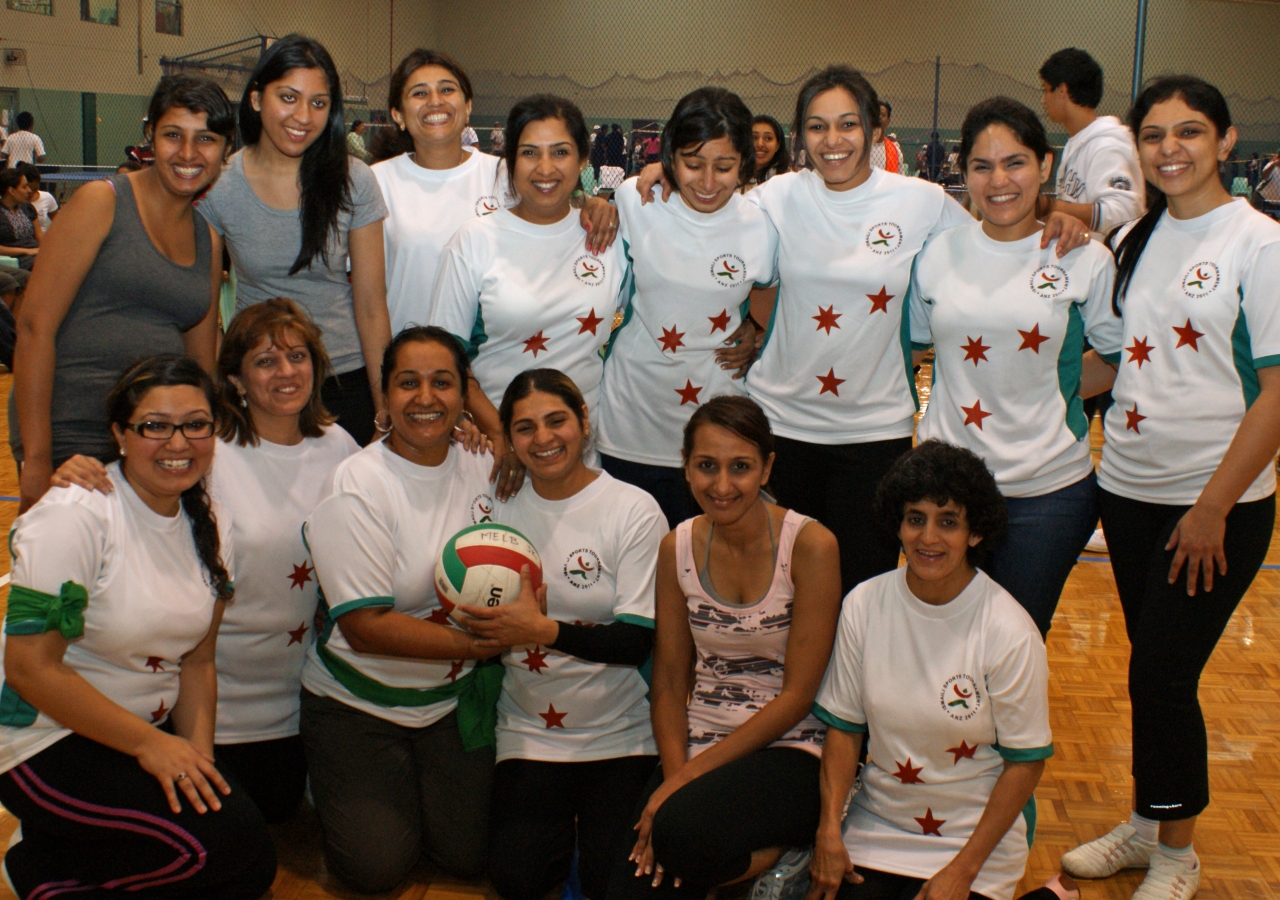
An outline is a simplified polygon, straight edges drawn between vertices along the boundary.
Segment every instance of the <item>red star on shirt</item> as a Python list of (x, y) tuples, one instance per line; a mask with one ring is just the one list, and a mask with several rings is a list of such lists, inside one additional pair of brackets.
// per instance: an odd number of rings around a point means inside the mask
[(1040, 335), (1038, 323), (1036, 323), (1030, 331), (1017, 330), (1024, 340), (1019, 349), (1019, 351), (1026, 349), (1031, 349), (1038, 355), (1040, 345), (1051, 338)]
[(305, 561), (301, 566), (293, 564), (293, 573), (287, 577), (292, 581), (291, 589), (294, 588), (303, 589), (304, 584), (311, 581), (311, 574), (315, 570)]
[(153, 673), (160, 671), (165, 671), (163, 664), (163, 659), (160, 657), (152, 656), (147, 658), (145, 665), (146, 667), (150, 668)]
[(928, 835), (941, 836), (940, 831), (940, 826), (944, 824), (946, 820), (935, 819), (930, 808), (928, 808), (925, 817), (912, 817), (918, 822), (922, 829), (922, 835)]
[(162, 698), (158, 709), (151, 712), (151, 720), (153, 724), (161, 721), (166, 714), (170, 711), (166, 706), (163, 698)]
[(307, 630), (307, 626), (305, 622), (300, 623), (299, 628), (285, 632), (291, 637), (287, 646), (291, 646), (296, 643), (301, 644), (304, 636)]
[(867, 298), (871, 301), (872, 305), (869, 314), (878, 310), (883, 312), (887, 315), (887, 308), (888, 302), (896, 295), (887, 295), (886, 286), (882, 286), (880, 290), (877, 294), (866, 294)]
[(964, 425), (975, 425), (981, 430), (983, 430), (983, 420), (993, 414), (981, 409), (980, 400), (975, 400), (973, 407), (961, 407), (962, 411), (966, 414)]
[(908, 757), (905, 764), (894, 761), (898, 768), (898, 772), (892, 773), (894, 777), (898, 778), (902, 784), (924, 784), (925, 782), (917, 776), (923, 767), (912, 767), (910, 757)]
[(1140, 435), (1139, 423), (1148, 417), (1139, 414), (1137, 404), (1135, 403), (1133, 410), (1125, 410), (1126, 420), (1126, 430), (1131, 430)]
[(687, 378), (685, 388), (674, 390), (682, 397), (680, 406), (690, 403), (698, 404), (698, 395), (702, 387), (698, 387), (692, 386), (691, 382)]
[(456, 682), (457, 678), (462, 672), (464, 665), (464, 660), (453, 660), (451, 663), (451, 668), (445, 677), (449, 679), (452, 682)]
[(685, 333), (677, 331), (675, 325), (671, 329), (663, 328), (663, 334), (659, 341), (663, 344), (662, 352), (670, 351), (674, 353), (678, 347), (684, 346), (682, 339)]
[(726, 307), (719, 315), (708, 318), (712, 326), (710, 334), (714, 334), (718, 330), (727, 331), (727, 327), (731, 320), (731, 316), (728, 312)]
[(549, 710), (545, 713), (539, 713), (538, 715), (543, 718), (546, 723), (546, 728), (549, 729), (557, 727), (564, 729), (563, 720), (567, 713), (555, 711), (553, 704), (549, 704)]
[(1198, 353), (1198, 347), (1197, 340), (1205, 335), (1193, 328), (1189, 318), (1188, 317), (1185, 326), (1172, 326), (1173, 330), (1179, 335), (1179, 339), (1175, 347), (1175, 349), (1185, 346), (1189, 346)]
[(953, 765), (957, 764), (961, 758), (973, 759), (978, 745), (970, 746), (963, 739), (959, 747), (947, 748), (946, 752), (953, 754)]
[(544, 335), (541, 329), (536, 335), (524, 341), (525, 346), (523, 352), (531, 352), (536, 360), (537, 353), (547, 350), (547, 344), (548, 340)]
[(1132, 363), (1136, 362), (1140, 370), (1145, 361), (1151, 361), (1150, 356), (1150, 352), (1154, 349), (1153, 345), (1147, 344), (1146, 336), (1139, 338), (1135, 338), (1132, 346), (1124, 349), (1131, 354), (1128, 362)]
[(829, 368), (829, 372), (825, 376), (821, 375), (815, 376), (821, 383), (820, 396), (825, 393), (829, 392), (838, 397), (838, 386), (848, 380), (846, 379), (836, 378), (833, 368)]
[(450, 625), (450, 619), (447, 611), (442, 607), (434, 609), (426, 620), (436, 624), (445, 625)]
[(979, 361), (989, 361), (985, 355), (985, 351), (992, 348), (982, 343), (983, 339), (981, 335), (975, 340), (970, 336), (966, 336), (968, 340), (967, 344), (960, 346), (965, 352), (965, 361), (972, 361), (976, 368)]
[(589, 331), (592, 335), (596, 335), (596, 327), (604, 320), (596, 315), (593, 307), (587, 317), (576, 317), (581, 326), (578, 334), (582, 334)]
[(825, 309), (819, 307), (819, 314), (811, 318), (818, 322), (818, 324), (815, 330), (825, 330), (829, 336), (832, 328), (840, 328), (836, 320), (844, 314), (834, 313), (834, 304)]
[(526, 651), (526, 658), (522, 661), (529, 671), (540, 674), (542, 669), (547, 668), (546, 657), (546, 653), (541, 651), (537, 646)]

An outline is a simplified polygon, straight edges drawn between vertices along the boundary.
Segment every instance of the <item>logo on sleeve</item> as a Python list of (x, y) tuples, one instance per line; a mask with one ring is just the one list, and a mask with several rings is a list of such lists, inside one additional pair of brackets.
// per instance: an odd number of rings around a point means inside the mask
[(732, 287), (740, 285), (746, 280), (747, 275), (745, 263), (740, 257), (732, 254), (723, 254), (715, 258), (711, 266), (711, 273), (715, 282), (723, 287)]
[(479, 198), (474, 205), (474, 212), (477, 217), (482, 217), (497, 211), (501, 207), (497, 198), (491, 195), (487, 195)]
[(880, 255), (888, 255), (895, 251), (902, 243), (902, 230), (896, 223), (888, 222), (883, 222), (873, 226), (867, 233), (865, 240), (866, 246), (874, 252)]
[(573, 264), (573, 272), (576, 279), (583, 284), (595, 286), (602, 284), (605, 276), (605, 266), (602, 260), (592, 255), (584, 255), (577, 258)]
[(564, 564), (564, 574), (569, 583), (576, 588), (583, 589), (589, 588), (599, 580), (601, 567), (601, 560), (593, 550), (586, 548), (581, 548), (570, 553)]
[(1127, 191), (1133, 191), (1132, 181), (1127, 176), (1114, 176), (1107, 182), (1112, 189)]
[(495, 502), (490, 495), (481, 493), (474, 498), (471, 505), (470, 510), (471, 517), (473, 524), (478, 524), (492, 521), (492, 515), (494, 510)]
[(952, 718), (958, 721), (967, 721), (977, 714), (982, 704), (982, 695), (973, 678), (963, 673), (952, 677), (944, 683), (941, 695), (941, 703), (943, 710)]
[(1215, 262), (1199, 262), (1187, 272), (1182, 281), (1182, 288), (1186, 296), (1197, 299), (1203, 297), (1213, 292), (1218, 287), (1220, 280), (1220, 271)]
[(1047, 299), (1059, 296), (1069, 286), (1069, 279), (1067, 273), (1057, 265), (1048, 264), (1040, 267), (1033, 273), (1030, 283), (1031, 288), (1036, 295)]

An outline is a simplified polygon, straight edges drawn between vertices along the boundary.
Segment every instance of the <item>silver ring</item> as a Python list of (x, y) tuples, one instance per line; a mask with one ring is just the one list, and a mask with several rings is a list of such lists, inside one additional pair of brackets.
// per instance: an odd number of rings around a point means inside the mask
[(187, 779), (188, 777), (187, 773), (183, 772), (177, 775), (174, 780), (175, 784), (182, 781)]

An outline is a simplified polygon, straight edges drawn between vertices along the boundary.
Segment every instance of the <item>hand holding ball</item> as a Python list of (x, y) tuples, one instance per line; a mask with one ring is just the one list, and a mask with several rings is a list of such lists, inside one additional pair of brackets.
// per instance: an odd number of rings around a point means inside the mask
[(542, 585), (542, 570), (540, 558), (535, 548), (520, 532), (507, 526), (490, 523), (484, 523), (464, 528), (447, 541), (440, 551), (435, 570), (435, 582), (440, 605), (452, 616), (458, 604), (490, 608), (515, 602), (521, 591), (520, 569), (527, 565), (535, 591)]

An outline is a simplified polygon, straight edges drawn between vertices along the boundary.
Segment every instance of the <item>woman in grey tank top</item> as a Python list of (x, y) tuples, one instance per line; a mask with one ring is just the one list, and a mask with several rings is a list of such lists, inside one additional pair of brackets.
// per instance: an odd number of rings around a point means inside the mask
[(160, 353), (188, 353), (212, 374), (216, 349), (218, 295), (221, 281), (221, 257), (213, 258), (210, 227), (191, 204), (220, 174), (236, 125), (235, 112), (220, 86), (187, 76), (167, 76), (160, 81), (149, 105), (147, 135), (156, 149), (153, 167), (81, 186), (59, 215), (60, 226), (45, 240), (19, 316), (9, 423), (13, 455), (20, 464), (21, 512), (47, 492), (53, 470), (77, 452), (110, 461), (117, 451), (107, 421), (105, 397), (124, 369), (137, 360)]

